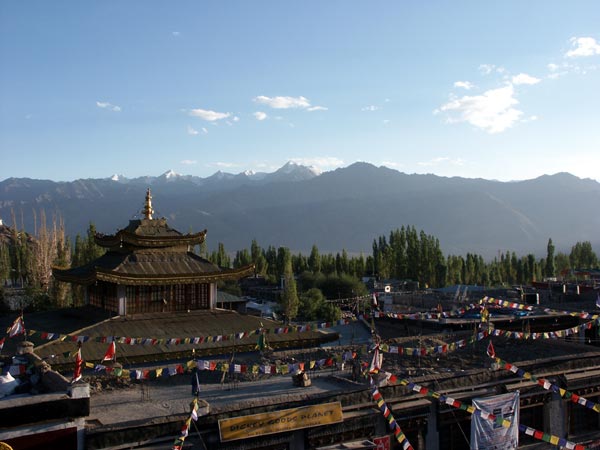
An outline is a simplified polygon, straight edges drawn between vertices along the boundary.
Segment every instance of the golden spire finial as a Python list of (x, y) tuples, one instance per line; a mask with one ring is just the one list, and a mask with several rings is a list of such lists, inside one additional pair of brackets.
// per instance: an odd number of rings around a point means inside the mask
[(151, 203), (152, 198), (150, 188), (148, 188), (147, 191), (145, 199), (145, 205), (143, 210), (142, 211), (143, 214), (145, 219), (152, 220), (154, 211), (152, 208), (152, 201)]

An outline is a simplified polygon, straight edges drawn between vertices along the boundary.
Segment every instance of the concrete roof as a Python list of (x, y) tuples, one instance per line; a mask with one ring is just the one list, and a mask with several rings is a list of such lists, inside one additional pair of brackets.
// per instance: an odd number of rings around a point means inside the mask
[[(105, 311), (97, 308), (87, 307), (24, 315), (26, 330), (32, 330), (74, 335), (90, 336), (90, 340), (82, 344), (82, 355), (85, 361), (100, 362), (109, 344), (93, 340), (99, 336), (113, 336), (161, 339), (224, 335), (255, 330), (264, 327), (270, 329), (281, 327), (281, 323), (266, 319), (227, 310), (203, 310), (184, 312), (139, 314), (132, 316), (110, 318)], [(117, 360), (123, 364), (188, 358), (192, 357), (192, 349), (196, 349), (197, 355), (230, 353), (234, 345), (240, 350), (246, 345), (247, 350), (253, 350), (257, 342), (257, 336), (221, 342), (208, 342), (200, 344), (158, 345), (131, 345), (116, 343)], [(77, 343), (73, 341), (42, 341), (40, 333), (26, 337), (35, 344), (35, 351), (41, 358), (47, 358), (52, 367), (72, 364), (72, 357), (63, 357), (63, 353), (76, 351)], [(268, 342), (274, 346), (287, 346), (289, 342), (301, 339), (311, 341), (315, 345), (317, 340), (322, 340), (326, 334), (316, 331), (302, 333), (268, 334)], [(14, 350), (17, 341), (23, 340), (22, 335), (8, 340), (3, 353), (7, 354)], [(9, 326), (13, 319), (0, 320), (0, 325)]]

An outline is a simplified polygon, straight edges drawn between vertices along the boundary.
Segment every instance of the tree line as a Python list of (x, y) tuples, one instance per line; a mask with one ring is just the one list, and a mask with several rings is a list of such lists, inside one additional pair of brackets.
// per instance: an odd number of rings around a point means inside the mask
[[(577, 242), (568, 254), (555, 251), (554, 243), (549, 238), (545, 258), (537, 258), (532, 254), (517, 256), (515, 252), (501, 252), (489, 262), (479, 254), (444, 255), (438, 239), (412, 226), (403, 226), (373, 240), (371, 255), (351, 255), (345, 250), (335, 253), (322, 253), (315, 244), (308, 255), (300, 252), (294, 254), (286, 247), (269, 246), (263, 249), (254, 238), (249, 248), (230, 253), (220, 241), (212, 252), (207, 251), (205, 244), (194, 249), (197, 254), (222, 267), (239, 267), (249, 264), (255, 264), (257, 275), (263, 276), (268, 283), (278, 285), (284, 280), (282, 303), (289, 319), (300, 314), (307, 319), (327, 316), (334, 319), (340, 312), (331, 308), (326, 299), (350, 298), (367, 294), (361, 278), (368, 277), (417, 281), (421, 287), (435, 288), (458, 284), (474, 284), (488, 286), (505, 286), (525, 284), (566, 273), (572, 269), (598, 269), (598, 259), (589, 241)], [(78, 305), (83, 297), (81, 288), (53, 281), (51, 267), (75, 267), (85, 264), (101, 256), (104, 250), (95, 244), (96, 226), (91, 222), (84, 236), (77, 235), (73, 244), (66, 235), (62, 219), (54, 214), (49, 222), (45, 213), (34, 214), (34, 233), (30, 235), (18, 227), (13, 213), (13, 224), (0, 238), (0, 279), (3, 285), (26, 286), (36, 308)]]

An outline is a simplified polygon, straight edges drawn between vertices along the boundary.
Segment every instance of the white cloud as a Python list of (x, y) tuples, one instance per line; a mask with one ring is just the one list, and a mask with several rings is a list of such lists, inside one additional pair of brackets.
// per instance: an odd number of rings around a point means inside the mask
[(563, 76), (567, 75), (571, 72), (578, 73), (580, 72), (580, 68), (576, 65), (567, 62), (563, 62), (560, 64), (551, 63), (547, 65), (548, 71), (550, 72), (547, 76), (547, 78), (552, 79), (557, 79)]
[(503, 73), (507, 70), (505, 68), (501, 66), (497, 66), (493, 64), (481, 64), (478, 68), (479, 72), (483, 75), (488, 75), (495, 71), (495, 72), (499, 73)]
[(312, 106), (307, 108), (307, 111), (311, 112), (314, 111), (327, 111), (328, 109), (327, 107), (321, 106)]
[(486, 64), (481, 64), (478, 69), (480, 73), (484, 75), (488, 75), (494, 70), (495, 66), (496, 65)]
[(121, 111), (121, 107), (116, 105), (112, 105), (111, 103), (107, 102), (96, 101), (96, 103), (97, 107), (110, 110), (114, 112), (119, 112)]
[(181, 35), (182, 34), (178, 31), (173, 31), (172, 34), (174, 37), (180, 37)]
[(379, 107), (374, 105), (371, 105), (361, 108), (361, 111), (375, 111), (379, 109)]
[(311, 105), (308, 99), (302, 96), (298, 97), (282, 96), (271, 97), (263, 96), (256, 96), (253, 100), (257, 103), (266, 105), (274, 109), (305, 109), (311, 107)]
[(388, 119), (384, 119), (383, 122), (384, 125), (388, 125), (390, 122), (390, 120)]
[(468, 90), (472, 89), (474, 86), (471, 82), (467, 81), (457, 81), (454, 83), (454, 87), (458, 88), (462, 88)]
[(567, 57), (581, 57), (599, 55), (600, 53), (600, 44), (598, 44), (594, 38), (588, 37), (572, 37), (570, 40), (572, 47), (565, 55)]
[(208, 134), (208, 132), (207, 128), (204, 127), (200, 128), (200, 131), (197, 130), (192, 127), (193, 126), (188, 125), (187, 129), (187, 133), (190, 135), (197, 135), (201, 133), (204, 134)]
[(234, 116), (232, 119), (233, 122), (239, 122), (239, 120), (240, 120), (238, 116)]
[(212, 122), (220, 120), (225, 119), (232, 115), (229, 113), (216, 112), (216, 111), (200, 109), (193, 109), (188, 112), (190, 116), (198, 117), (202, 119), (207, 121)]
[(267, 114), (261, 111), (256, 111), (258, 112), (254, 112), (253, 115), (257, 120), (261, 121), (265, 120), (268, 116)]
[(516, 85), (533, 85), (538, 83), (541, 81), (540, 79), (524, 73), (520, 73), (517, 75), (512, 77), (512, 83)]
[(213, 163), (209, 163), (208, 162), (207, 167), (215, 167), (228, 169), (232, 168), (239, 167), (239, 165), (234, 163), (226, 162), (215, 162)]
[(321, 170), (334, 169), (339, 167), (344, 166), (344, 161), (336, 157), (323, 156), (325, 157), (294, 158), (289, 159), (295, 163), (306, 166), (310, 166), (315, 167)]
[(437, 157), (427, 161), (417, 162), (418, 165), (427, 167), (434, 166), (438, 166), (444, 164), (448, 164), (456, 166), (463, 166), (465, 162), (464, 160), (460, 158), (441, 157)]
[(185, 165), (193, 165), (197, 164), (197, 161), (195, 160), (189, 160), (188, 159), (180, 161), (180, 164)]
[(445, 112), (450, 114), (447, 119), (449, 123), (454, 123), (467, 122), (476, 127), (482, 129), (491, 134), (502, 132), (509, 128), (517, 121), (523, 113), (513, 107), (519, 103), (514, 94), (514, 87), (510, 84), (505, 87), (489, 90), (478, 96), (464, 96), (460, 98), (454, 98), (449, 102), (443, 105), (433, 113)]
[(274, 171), (281, 167), (281, 166), (276, 165), (271, 163), (263, 162), (257, 162), (256, 164), (255, 162), (253, 166), (256, 170), (261, 171)]

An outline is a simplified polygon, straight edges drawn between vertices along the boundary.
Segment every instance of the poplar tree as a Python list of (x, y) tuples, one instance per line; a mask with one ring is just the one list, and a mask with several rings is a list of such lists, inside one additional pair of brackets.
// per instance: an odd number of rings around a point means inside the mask
[(315, 274), (321, 272), (321, 258), (319, 254), (319, 250), (315, 244), (313, 244), (310, 255), (308, 261), (309, 269)]
[(281, 296), (281, 306), (288, 321), (294, 319), (297, 315), (299, 302), (294, 274), (292, 268), (292, 262), (290, 253), (288, 249), (282, 248), (281, 251), (284, 263), (284, 269), (283, 273), (284, 285), (283, 292)]
[(545, 273), (546, 277), (555, 277), (555, 259), (554, 255), (555, 247), (553, 244), (552, 239), (550, 238), (547, 245), (547, 253), (545, 269)]

